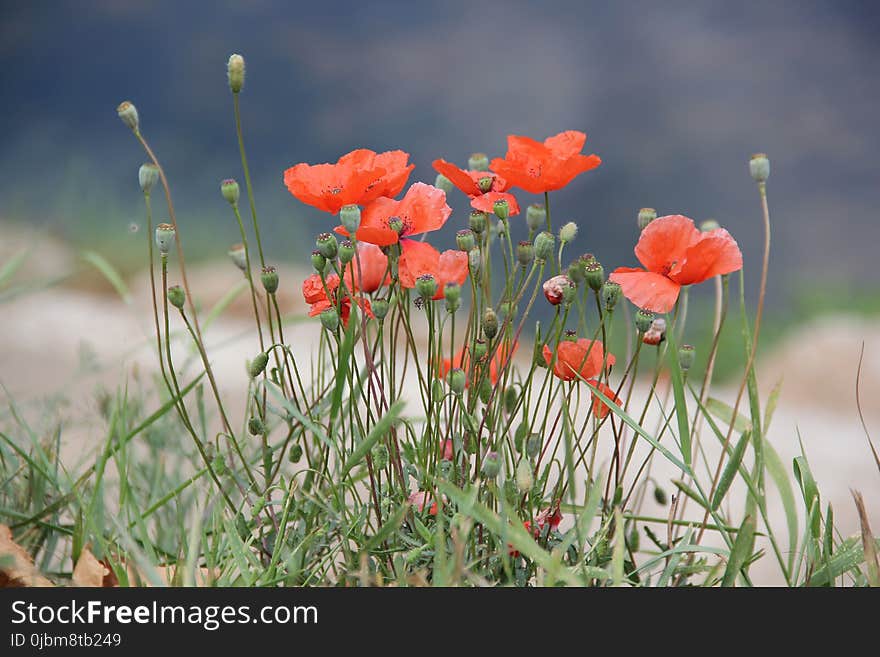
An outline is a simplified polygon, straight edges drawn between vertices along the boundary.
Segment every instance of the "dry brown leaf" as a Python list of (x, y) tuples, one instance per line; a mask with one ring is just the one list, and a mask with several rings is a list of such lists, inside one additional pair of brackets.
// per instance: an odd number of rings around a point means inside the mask
[(53, 587), (53, 583), (39, 573), (29, 553), (13, 541), (11, 529), (7, 526), (0, 523), (0, 588), (25, 587)]
[(868, 579), (869, 585), (875, 587), (880, 586), (880, 563), (875, 545), (875, 541), (870, 527), (866, 510), (863, 498), (860, 492), (852, 490), (851, 492), (854, 498), (859, 517), (861, 529), (861, 535), (864, 553), (864, 557), (868, 572)]
[(82, 551), (73, 571), (72, 578), (72, 582), (74, 586), (85, 587), (113, 587), (118, 585), (118, 581), (109, 565), (104, 561), (98, 560), (93, 554), (87, 545)]

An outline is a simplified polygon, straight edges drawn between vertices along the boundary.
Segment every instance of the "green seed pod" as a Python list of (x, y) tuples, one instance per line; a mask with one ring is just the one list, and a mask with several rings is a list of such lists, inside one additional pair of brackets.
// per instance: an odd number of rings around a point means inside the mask
[(476, 244), (474, 232), (469, 229), (465, 229), (456, 232), (456, 243), (459, 250), (466, 252), (468, 252), (474, 248)]
[(269, 355), (265, 352), (259, 352), (247, 366), (248, 373), (251, 378), (256, 378), (263, 373), (269, 361)]
[(657, 216), (657, 211), (653, 208), (643, 208), (638, 211), (637, 223), (640, 230), (644, 230)]
[(508, 219), (510, 211), (509, 204), (507, 200), (502, 198), (503, 199), (496, 200), (493, 204), (493, 211), (496, 216), (503, 221)]
[(228, 82), (232, 93), (237, 94), (242, 90), (245, 78), (245, 63), (243, 57), (239, 54), (234, 54), (229, 57), (227, 68)]
[(232, 205), (236, 205), (240, 197), (240, 188), (237, 182), (233, 179), (226, 179), (222, 181), (220, 186), (221, 194), (226, 201)]
[(515, 472), (515, 479), (517, 487), (520, 493), (525, 493), (530, 490), (534, 482), (534, 478), (530, 462), (526, 459), (521, 459), (517, 465)]
[(465, 389), (466, 381), (466, 376), (464, 371), (460, 368), (456, 368), (451, 370), (447, 376), (448, 383), (453, 393), (457, 395), (461, 395)]
[(481, 468), (481, 474), (488, 479), (493, 479), (498, 476), (500, 469), (500, 460), (498, 454), (495, 452), (488, 452), (485, 456)]
[(710, 232), (721, 227), (717, 220), (710, 218), (700, 223), (699, 229), (703, 232)]
[(322, 312), (319, 316), (322, 326), (331, 332), (336, 330), (339, 325), (339, 316), (337, 310), (334, 308), (329, 308)]
[(576, 223), (572, 222), (568, 222), (560, 228), (559, 234), (559, 238), (562, 243), (569, 243), (574, 240), (578, 232), (578, 227)]
[(526, 444), (526, 450), (527, 456), (531, 459), (536, 458), (540, 451), (542, 446), (542, 440), (540, 434), (536, 433), (531, 433), (527, 439)]
[(606, 311), (610, 311), (614, 308), (621, 296), (621, 286), (617, 283), (610, 281), (606, 281), (602, 287), (601, 293), (604, 305)]
[(387, 223), (389, 228), (400, 235), (403, 231), (405, 227), (404, 221), (399, 217), (394, 216), (389, 218)]
[(321, 233), (316, 240), (316, 245), (317, 249), (327, 260), (331, 260), (335, 259), (338, 253), (338, 242), (335, 236), (331, 233)]
[(664, 506), (668, 503), (667, 494), (663, 488), (656, 486), (654, 489), (654, 498), (657, 503)]
[(389, 310), (389, 302), (384, 299), (378, 299), (372, 302), (371, 307), (374, 315), (380, 322), (384, 320)]
[(270, 265), (268, 265), (262, 268), (261, 277), (261, 281), (266, 292), (273, 295), (277, 290), (279, 285), (279, 277), (275, 267)]
[(424, 301), (428, 301), (432, 300), (437, 291), (438, 285), (435, 277), (431, 274), (425, 274), (416, 278), (415, 287), (417, 292)]
[(526, 267), (534, 261), (535, 255), (535, 248), (531, 241), (519, 241), (517, 248), (517, 258), (520, 265)]
[(654, 313), (645, 309), (640, 309), (635, 313), (634, 322), (635, 326), (638, 332), (643, 333), (649, 330), (655, 317)]
[(456, 312), (459, 308), (461, 304), (461, 286), (455, 283), (447, 283), (444, 288), (444, 296), (446, 303), (447, 312), (452, 313)]
[(375, 445), (371, 451), (373, 463), (373, 467), (379, 469), (384, 469), (387, 465), (389, 461), (389, 452), (387, 447), (384, 444), (380, 443)]
[(254, 436), (261, 435), (265, 434), (265, 427), (263, 423), (259, 417), (254, 416), (249, 419), (248, 424), (248, 430), (250, 434)]
[(545, 262), (553, 257), (555, 245), (555, 238), (551, 232), (543, 231), (537, 235), (534, 241), (535, 255), (536, 259), (540, 262)]
[(475, 234), (480, 235), (485, 232), (488, 225), (488, 216), (485, 212), (478, 210), (472, 210), (469, 216), (469, 227)]
[(482, 326), (483, 332), (490, 341), (498, 333), (499, 323), (497, 315), (492, 308), (486, 308), (483, 314), (482, 321)]
[(474, 356), (477, 361), (482, 361), (486, 357), (487, 353), (488, 347), (485, 341), (479, 339), (475, 341), (474, 350)]
[(349, 204), (342, 207), (339, 212), (340, 222), (349, 234), (350, 236), (354, 236), (360, 225), (361, 219), (361, 212), (359, 207), (353, 204)]
[(434, 186), (443, 191), (447, 195), (451, 192), (454, 187), (453, 183), (443, 174), (437, 174), (435, 181)]
[(159, 169), (154, 163), (145, 163), (140, 166), (138, 173), (139, 184), (144, 194), (149, 194), (151, 190), (160, 178)]
[(571, 329), (566, 329), (563, 333), (561, 340), (564, 341), (576, 342), (578, 340), (578, 336), (576, 331)]
[(487, 171), (489, 167), (489, 159), (485, 153), (473, 153), (468, 160), (468, 169), (475, 171)]
[(585, 269), (585, 280), (590, 288), (594, 291), (598, 291), (601, 289), (605, 279), (604, 269), (600, 263), (594, 260), (594, 261), (586, 264)]
[(504, 394), (504, 406), (506, 413), (511, 414), (515, 410), (519, 397), (519, 393), (515, 386), (512, 385), (507, 387)]
[(156, 227), (155, 236), (155, 240), (160, 254), (164, 256), (168, 254), (175, 240), (176, 233), (173, 225), (165, 223), (161, 223)]
[(296, 463), (300, 461), (303, 455), (303, 450), (301, 446), (295, 443), (290, 449), (288, 457), (289, 461), (293, 463)]
[(231, 246), (227, 254), (235, 266), (243, 272), (245, 272), (247, 268), (247, 259), (245, 249), (242, 243)]
[[(338, 252), (339, 260), (342, 266), (348, 265), (354, 258), (356, 251), (353, 243), (349, 240), (344, 240), (339, 243)], [(357, 264), (353, 265), (356, 269)]]
[(319, 274), (325, 271), (327, 267), (327, 260), (318, 250), (314, 250), (311, 255), (311, 261), (314, 268)]
[(477, 181), (477, 185), (480, 191), (484, 194), (492, 190), (493, 178), (492, 176), (484, 176)]
[(682, 371), (686, 372), (693, 366), (695, 359), (695, 349), (693, 345), (683, 344), (679, 349), (678, 355), (680, 367)]
[(124, 101), (117, 106), (117, 113), (122, 122), (133, 131), (137, 131), (139, 126), (139, 117), (136, 107), (129, 101)]
[(527, 208), (526, 215), (526, 222), (527, 226), (532, 233), (539, 230), (546, 225), (547, 215), (545, 206), (541, 204), (532, 204)]
[(175, 285), (168, 288), (167, 293), (168, 300), (171, 305), (179, 309), (184, 307), (186, 300), (186, 296), (184, 290), (179, 286)]
[(753, 179), (759, 183), (765, 183), (769, 177), (770, 169), (770, 164), (767, 155), (763, 153), (758, 153), (751, 156), (749, 167), (750, 173)]
[(493, 388), (489, 378), (483, 378), (480, 385), (479, 393), (480, 401), (484, 404), (488, 404), (493, 392)]

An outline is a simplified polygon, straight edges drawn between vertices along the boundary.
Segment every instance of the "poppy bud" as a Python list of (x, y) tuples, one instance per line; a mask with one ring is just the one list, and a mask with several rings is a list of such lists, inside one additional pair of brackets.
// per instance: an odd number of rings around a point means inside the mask
[(339, 316), (335, 308), (329, 308), (320, 313), (320, 320), (323, 327), (331, 332), (336, 330), (339, 325)]
[(349, 204), (344, 206), (340, 209), (339, 216), (341, 224), (352, 237), (356, 232), (360, 225), (361, 219), (361, 212), (359, 207), (353, 204)]
[(534, 478), (531, 465), (528, 460), (521, 459), (516, 468), (515, 475), (516, 486), (520, 493), (525, 493), (530, 490), (534, 482)]
[(479, 179), (477, 183), (478, 188), (482, 193), (486, 193), (490, 191), (492, 187), (493, 182), (493, 178), (490, 176), (484, 176)]
[(545, 205), (539, 204), (532, 204), (527, 208), (526, 215), (526, 223), (530, 231), (536, 231), (546, 224), (547, 216)]
[(455, 368), (450, 371), (447, 377), (447, 380), (451, 390), (457, 395), (461, 395), (465, 388), (466, 378), (465, 372), (460, 368)]
[(638, 332), (643, 333), (649, 330), (655, 317), (654, 313), (645, 309), (640, 309), (635, 313), (634, 323)]
[(248, 365), (247, 368), (248, 373), (251, 378), (256, 378), (263, 373), (269, 361), (269, 355), (265, 352), (259, 352)]
[(159, 179), (159, 168), (155, 165), (151, 163), (145, 163), (140, 166), (138, 173), (139, 184), (144, 194), (149, 194), (152, 188)]
[(399, 234), (401, 234), (403, 230), (405, 225), (403, 221), (400, 217), (389, 217), (387, 224), (390, 229)]
[(562, 284), (562, 297), (563, 301), (567, 306), (574, 302), (576, 296), (577, 290), (576, 284), (572, 281), (568, 280), (567, 284)]
[(768, 179), (770, 171), (770, 164), (767, 155), (763, 153), (759, 153), (751, 156), (749, 167), (750, 173), (753, 179), (759, 183), (764, 183)]
[(486, 230), (488, 223), (488, 218), (485, 212), (478, 210), (472, 210), (469, 216), (469, 225), (472, 231), (478, 235), (480, 235)]
[(493, 213), (503, 221), (509, 218), (509, 204), (507, 200), (502, 198), (497, 200), (493, 204)]
[(536, 259), (540, 262), (545, 262), (547, 259), (552, 258), (555, 245), (555, 238), (553, 234), (547, 231), (543, 231), (537, 235), (534, 241), (535, 253)]
[(529, 430), (528, 422), (524, 421), (517, 426), (514, 435), (514, 446), (517, 452), (522, 452), (525, 446), (525, 442), (528, 434), (528, 428)]
[(389, 461), (389, 452), (387, 448), (384, 444), (380, 443), (375, 445), (371, 451), (373, 464), (373, 467), (379, 469), (384, 469), (387, 465)]
[(273, 295), (277, 290), (279, 285), (279, 277), (275, 267), (270, 265), (262, 268), (261, 281), (266, 292)]
[(535, 257), (535, 251), (533, 243), (525, 240), (518, 243), (517, 250), (517, 258), (519, 263), (524, 267), (525, 267), (532, 263)]
[(516, 316), (517, 311), (517, 307), (515, 303), (511, 301), (505, 302), (500, 305), (498, 310), (499, 316), (502, 320), (511, 319)]
[(607, 311), (612, 311), (621, 296), (621, 286), (617, 283), (610, 281), (606, 281), (603, 286), (601, 292), (606, 312)]
[(447, 283), (444, 288), (444, 296), (446, 303), (447, 312), (454, 313), (460, 307), (461, 297), (461, 289), (460, 285), (453, 283)]
[(664, 489), (658, 486), (654, 487), (654, 498), (657, 503), (665, 506), (668, 500), (667, 495)]
[(598, 292), (602, 287), (604, 282), (604, 269), (598, 261), (595, 260), (585, 265), (585, 280), (591, 289)]
[(415, 286), (416, 290), (425, 301), (431, 301), (437, 291), (438, 284), (434, 276), (430, 274), (425, 274), (416, 278)]
[(490, 479), (494, 479), (498, 474), (500, 470), (500, 460), (498, 455), (495, 451), (486, 453), (481, 468), (481, 472), (483, 476)]
[(661, 317), (655, 317), (652, 321), (651, 325), (647, 331), (643, 335), (642, 339), (643, 343), (654, 346), (658, 345), (665, 339), (666, 323), (665, 319)]
[(181, 310), (185, 306), (186, 297), (185, 293), (180, 286), (175, 285), (168, 288), (167, 293), (168, 300), (171, 305)]
[(318, 250), (314, 250), (311, 255), (311, 261), (314, 268), (318, 273), (324, 272), (327, 266), (327, 260)]
[(250, 434), (254, 436), (261, 435), (265, 434), (265, 427), (262, 421), (258, 417), (254, 416), (249, 419), (248, 424), (248, 430)]
[(720, 228), (720, 224), (714, 219), (710, 218), (700, 223), (699, 229), (703, 232), (710, 232), (719, 228)]
[(297, 444), (292, 446), (288, 456), (288, 460), (292, 463), (298, 463), (301, 459), (303, 454), (303, 450), (301, 446)]
[(542, 446), (542, 440), (540, 434), (536, 433), (532, 433), (526, 440), (526, 454), (533, 459), (538, 455)]
[(487, 378), (483, 378), (480, 383), (479, 393), (479, 397), (483, 404), (488, 404), (492, 396), (493, 388), (491, 381)]
[(483, 312), (482, 325), (483, 332), (489, 340), (495, 337), (498, 331), (499, 324), (497, 315), (492, 308), (488, 308)]
[(456, 243), (459, 250), (467, 252), (471, 250), (475, 247), (475, 238), (474, 233), (471, 229), (457, 230), (456, 237)]
[(563, 299), (563, 287), (570, 287), (571, 281), (566, 275), (558, 275), (547, 280), (543, 285), (543, 291), (549, 303), (553, 305), (559, 305)]
[(338, 255), (338, 242), (335, 236), (331, 233), (321, 233), (316, 240), (316, 246), (319, 253), (329, 260), (333, 260)]
[(471, 249), (468, 254), (469, 272), (473, 278), (478, 276), (480, 272), (482, 263), (481, 252), (479, 248)]
[(451, 192), (454, 187), (452, 182), (444, 175), (438, 173), (434, 185), (435, 187), (442, 190), (447, 195)]
[(508, 231), (509, 225), (507, 219), (500, 219), (495, 225), (493, 229), (496, 235), (501, 239)]
[(173, 225), (165, 223), (162, 223), (157, 226), (155, 233), (155, 240), (160, 254), (164, 256), (168, 254), (175, 239), (175, 229)]
[(118, 105), (117, 110), (118, 115), (125, 125), (129, 127), (132, 131), (137, 131), (139, 126), (139, 117), (136, 107), (129, 101), (124, 101)]
[(578, 337), (576, 331), (571, 329), (567, 329), (563, 332), (562, 339), (564, 341), (577, 342)]
[(479, 339), (475, 341), (474, 350), (474, 355), (476, 360), (480, 361), (484, 359), (487, 353), (488, 348), (486, 342)]
[(639, 230), (644, 230), (657, 216), (657, 211), (653, 208), (643, 208), (639, 210), (637, 219)]
[(568, 243), (574, 240), (578, 231), (578, 227), (576, 223), (572, 222), (568, 222), (560, 228), (559, 235), (560, 241), (563, 243)]
[(384, 299), (378, 299), (372, 302), (371, 307), (373, 313), (377, 319), (381, 322), (387, 315), (389, 308), (389, 302)]
[(229, 250), (227, 254), (235, 265), (237, 267), (243, 272), (247, 270), (247, 263), (245, 251), (243, 244), (235, 244)]
[(468, 160), (468, 169), (476, 171), (487, 171), (489, 167), (489, 161), (487, 155), (484, 153), (473, 153)]
[(354, 258), (355, 254), (355, 248), (350, 240), (344, 240), (339, 243), (338, 256), (341, 264), (344, 266), (351, 262)]
[(227, 68), (228, 81), (231, 91), (236, 94), (240, 92), (243, 87), (245, 75), (245, 63), (243, 57), (239, 54), (234, 54), (229, 57)]
[(693, 366), (695, 358), (695, 349), (693, 345), (685, 344), (679, 348), (678, 358), (681, 370), (685, 372), (689, 370)]
[(431, 401), (437, 403), (441, 402), (444, 396), (444, 389), (442, 384), (439, 379), (434, 379), (431, 386)]
[(505, 411), (509, 414), (515, 410), (519, 396), (516, 387), (510, 386), (506, 388), (504, 395), (504, 405)]
[(226, 179), (221, 182), (221, 194), (226, 201), (232, 205), (236, 205), (240, 197), (240, 189), (238, 183), (233, 179)]

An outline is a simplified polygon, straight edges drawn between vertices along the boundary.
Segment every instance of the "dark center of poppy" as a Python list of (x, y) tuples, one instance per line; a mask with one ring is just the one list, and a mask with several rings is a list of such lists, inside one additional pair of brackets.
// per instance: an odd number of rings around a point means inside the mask
[(395, 216), (388, 218), (386, 223), (388, 227), (399, 235), (403, 235), (407, 233), (411, 230), (412, 224), (408, 219)]
[(673, 260), (666, 264), (663, 268), (661, 273), (665, 276), (668, 276), (671, 271), (676, 267), (677, 261)]

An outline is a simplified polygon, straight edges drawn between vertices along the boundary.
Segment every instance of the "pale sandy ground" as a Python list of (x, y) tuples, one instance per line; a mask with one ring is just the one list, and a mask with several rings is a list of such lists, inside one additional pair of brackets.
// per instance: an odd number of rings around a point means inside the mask
[[(103, 438), (103, 429), (96, 417), (96, 390), (114, 391), (126, 376), (140, 377), (155, 370), (147, 279), (141, 275), (130, 282), (134, 300), (127, 305), (107, 289), (87, 291), (60, 286), (11, 299), (0, 305), (0, 382), (26, 413), (54, 417), (65, 422), (63, 456), (72, 462), (90, 458), (90, 452)], [(858, 523), (850, 490), (863, 492), (874, 533), (880, 533), (880, 477), (867, 445), (855, 407), (855, 375), (861, 343), (865, 343), (861, 396), (866, 422), (880, 443), (880, 329), (874, 321), (848, 317), (824, 319), (799, 328), (759, 365), (759, 384), (765, 394), (781, 377), (785, 381), (768, 437), (788, 467), (799, 453), (798, 430), (825, 503), (833, 504), (836, 523), (843, 536), (858, 533)], [(248, 318), (250, 299), (242, 294), (227, 314), (209, 328), (205, 336), (223, 396), (231, 401), (235, 423), (240, 421), (245, 386), (244, 361), (257, 352), (256, 336)], [(226, 262), (191, 268), (190, 281), (200, 303), (207, 309), (240, 280), (240, 273)], [(289, 323), (285, 340), (303, 354), (314, 352), (320, 328), (317, 321)], [(301, 313), (303, 309), (298, 283), (303, 276), (283, 269), (281, 302), (286, 313)], [(63, 273), (74, 261), (59, 244), (51, 247), (59, 252), (51, 271), (28, 264), (16, 278), (26, 275), (44, 278)], [(781, 581), (770, 554), (751, 569), (756, 583), (775, 584)], [(679, 478), (673, 467), (656, 458), (653, 473), (672, 492), (671, 478)], [(785, 524), (780, 503), (770, 503), (770, 520), (785, 537)], [(706, 430), (703, 441), (711, 458), (718, 453), (717, 440)], [(665, 517), (667, 511), (648, 498), (644, 512)], [(742, 490), (735, 489), (731, 498), (737, 517), (745, 498)], [(0, 256), (4, 261), (19, 245), (9, 241), (0, 244)], [(736, 389), (715, 389), (714, 395), (732, 403)], [(181, 342), (178, 363), (183, 361), (188, 351)]]

